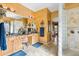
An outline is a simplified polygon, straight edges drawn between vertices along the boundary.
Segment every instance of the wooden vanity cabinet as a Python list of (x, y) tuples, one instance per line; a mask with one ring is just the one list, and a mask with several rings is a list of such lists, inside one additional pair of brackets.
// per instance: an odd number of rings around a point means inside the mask
[(22, 43), (21, 36), (14, 37), (15, 40), (14, 41), (14, 51), (18, 51), (18, 50), (22, 49)]
[(3, 56), (4, 55), (3, 51), (0, 51), (0, 56)]
[(7, 38), (7, 50), (3, 51), (0, 51), (0, 56), (5, 55), (9, 55), (17, 51), (22, 49), (22, 41), (20, 37), (21, 36), (10, 36), (8, 37)]

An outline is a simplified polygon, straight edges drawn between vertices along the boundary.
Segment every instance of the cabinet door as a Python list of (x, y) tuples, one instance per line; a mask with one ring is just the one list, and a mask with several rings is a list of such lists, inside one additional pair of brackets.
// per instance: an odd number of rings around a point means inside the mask
[(8, 38), (7, 43), (7, 49), (8, 50), (4, 51), (5, 55), (7, 55), (13, 53), (14, 49), (13, 47), (14, 43), (13, 45), (14, 40), (11, 40), (11, 38)]
[(22, 41), (20, 37), (18, 36), (19, 37), (15, 37), (14, 40), (14, 51), (20, 50), (22, 46)]
[(38, 35), (36, 34), (35, 33), (32, 37), (32, 44), (34, 44), (38, 42)]
[(4, 54), (4, 52), (2, 51), (0, 51), (0, 56), (3, 56)]
[(22, 49), (22, 40), (20, 36), (18, 36), (17, 39), (18, 45), (17, 43), (18, 49), (17, 47), (18, 50)]
[(20, 45), (18, 45), (19, 41), (18, 43), (18, 37), (15, 37), (14, 40), (14, 51), (17, 51), (18, 50), (18, 46)]
[(31, 46), (32, 43), (32, 36), (28, 36), (28, 41)]

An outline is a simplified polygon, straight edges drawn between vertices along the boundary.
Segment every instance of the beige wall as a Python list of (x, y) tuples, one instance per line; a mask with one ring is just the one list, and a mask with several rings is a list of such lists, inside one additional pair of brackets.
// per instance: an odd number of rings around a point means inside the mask
[(36, 17), (35, 21), (36, 19), (37, 30), (38, 28), (38, 33), (39, 33), (41, 25), (41, 21), (45, 22), (44, 23), (44, 30), (45, 28), (44, 33), (44, 37), (39, 37), (40, 42), (47, 43), (48, 39), (48, 9), (46, 8), (41, 10), (40, 10), (35, 13)]

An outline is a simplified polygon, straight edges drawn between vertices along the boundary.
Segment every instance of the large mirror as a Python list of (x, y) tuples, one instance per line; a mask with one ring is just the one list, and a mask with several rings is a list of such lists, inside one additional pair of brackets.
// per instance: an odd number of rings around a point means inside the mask
[(5, 25), (6, 34), (8, 35), (12, 35), (16, 34), (14, 35), (19, 34), (19, 35), (26, 34), (37, 33), (36, 28), (36, 23), (35, 25), (34, 20), (30, 20), (31, 21), (33, 22), (27, 23), (28, 21), (26, 20), (29, 20), (27, 17), (24, 17), (11, 12), (7, 11), (5, 13), (6, 16), (2, 17), (5, 19), (3, 20), (7, 20), (6, 21), (4, 25)]
[(17, 20), (10, 22), (6, 22), (5, 25), (6, 34), (12, 35), (13, 34), (18, 34), (19, 29), (23, 27), (23, 22), (22, 21), (18, 21)]
[[(6, 16), (5, 16), (7, 19), (6, 18), (7, 22), (6, 21), (4, 25), (5, 25), (6, 34), (9, 35), (18, 34), (19, 29), (23, 27), (24, 24), (22, 24), (24, 23), (20, 20), (25, 17), (21, 16), (20, 16), (14, 13), (7, 11), (6, 14)], [(11, 21), (8, 21), (9, 20)]]

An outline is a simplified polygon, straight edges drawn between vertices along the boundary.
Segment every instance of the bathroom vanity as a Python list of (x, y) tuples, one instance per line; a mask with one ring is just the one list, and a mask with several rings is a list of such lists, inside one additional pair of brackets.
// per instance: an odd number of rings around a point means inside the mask
[(8, 35), (7, 38), (7, 50), (3, 51), (0, 51), (0, 56), (3, 55), (9, 55), (22, 49), (23, 48), (22, 43), (24, 42), (29, 43), (29, 45), (35, 44), (35, 43), (39, 42), (38, 38), (38, 34), (36, 33), (32, 33), (34, 34), (22, 35)]

